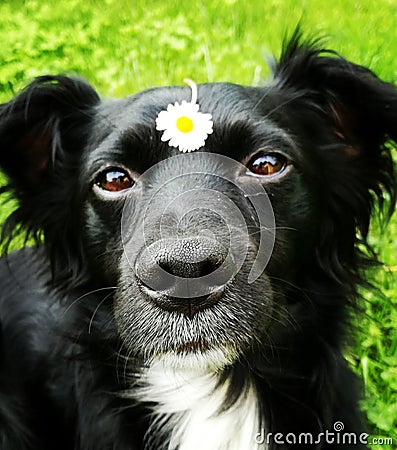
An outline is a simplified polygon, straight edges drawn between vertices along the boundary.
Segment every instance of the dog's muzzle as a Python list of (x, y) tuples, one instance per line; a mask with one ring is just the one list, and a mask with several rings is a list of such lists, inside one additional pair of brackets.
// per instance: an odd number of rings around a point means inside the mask
[[(124, 254), (122, 276), (132, 296), (148, 301), (169, 312), (183, 314), (190, 318), (204, 310), (208, 313), (216, 311), (223, 305), (232, 301), (229, 294), (234, 292), (233, 280), (243, 277), (250, 283), (249, 276), (255, 281), (263, 271), (273, 248), (274, 234), (274, 219), (270, 202), (263, 187), (256, 178), (245, 176), (246, 168), (234, 160), (219, 155), (204, 153), (180, 155), (166, 159), (153, 166), (140, 176), (137, 186), (126, 199), (123, 210), (121, 225)], [(251, 239), (249, 229), (255, 230), (255, 239)], [(259, 263), (254, 259), (260, 254)], [(270, 239), (261, 239), (262, 234)], [(224, 301), (217, 303), (223, 297)]]

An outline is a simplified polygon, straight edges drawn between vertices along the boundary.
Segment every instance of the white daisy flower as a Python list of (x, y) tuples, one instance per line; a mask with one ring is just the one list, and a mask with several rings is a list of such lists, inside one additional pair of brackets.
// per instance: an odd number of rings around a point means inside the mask
[(197, 103), (197, 85), (191, 80), (185, 79), (184, 82), (188, 84), (192, 90), (192, 97), (191, 102), (182, 101), (182, 103), (169, 104), (166, 110), (161, 111), (156, 118), (156, 129), (164, 132), (161, 137), (162, 142), (168, 141), (169, 146), (178, 148), (182, 152), (190, 152), (198, 149), (204, 146), (207, 138), (213, 131), (212, 115), (199, 112), (199, 106)]

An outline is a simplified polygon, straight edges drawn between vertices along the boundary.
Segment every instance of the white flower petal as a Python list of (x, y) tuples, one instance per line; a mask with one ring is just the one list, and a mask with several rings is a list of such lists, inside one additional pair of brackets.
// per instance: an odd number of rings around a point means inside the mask
[[(207, 138), (213, 131), (212, 114), (204, 113), (199, 112), (199, 105), (190, 103), (183, 100), (180, 104), (177, 102), (168, 105), (166, 110), (161, 111), (156, 118), (156, 130), (165, 132), (161, 135), (161, 140), (168, 143), (171, 147), (177, 147), (182, 152), (188, 152), (196, 150), (204, 146)], [(178, 129), (177, 122), (180, 117), (188, 117), (193, 123), (193, 127), (192, 131), (184, 132)]]

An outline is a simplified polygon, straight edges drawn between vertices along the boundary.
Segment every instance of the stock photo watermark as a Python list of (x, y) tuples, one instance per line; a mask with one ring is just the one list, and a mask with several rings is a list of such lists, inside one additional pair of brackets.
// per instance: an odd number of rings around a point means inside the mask
[(267, 446), (271, 444), (283, 445), (287, 444), (292, 445), (317, 445), (321, 444), (356, 445), (393, 445), (393, 439), (389, 437), (375, 437), (363, 432), (364, 433), (346, 432), (344, 423), (340, 421), (336, 421), (333, 425), (333, 429), (316, 434), (303, 432), (298, 434), (294, 433), (266, 433), (264, 429), (255, 435), (255, 443), (259, 445), (263, 445)]

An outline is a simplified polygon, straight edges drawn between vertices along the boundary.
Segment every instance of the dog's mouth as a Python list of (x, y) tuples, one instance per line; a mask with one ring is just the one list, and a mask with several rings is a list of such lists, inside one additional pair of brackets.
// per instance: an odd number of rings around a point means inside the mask
[(190, 298), (181, 298), (162, 292), (155, 291), (143, 283), (139, 283), (139, 288), (146, 298), (160, 308), (168, 312), (177, 312), (186, 316), (191, 319), (198, 313), (207, 309), (214, 307), (223, 296), (225, 291), (225, 285), (212, 290), (206, 295), (194, 296)]
[(179, 345), (176, 349), (176, 353), (181, 355), (189, 353), (204, 353), (210, 350), (211, 346), (208, 341), (207, 342), (204, 338), (196, 341), (189, 341), (183, 344)]

